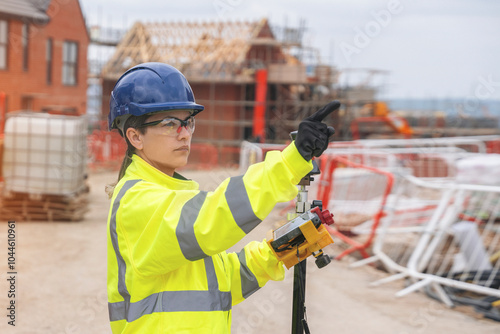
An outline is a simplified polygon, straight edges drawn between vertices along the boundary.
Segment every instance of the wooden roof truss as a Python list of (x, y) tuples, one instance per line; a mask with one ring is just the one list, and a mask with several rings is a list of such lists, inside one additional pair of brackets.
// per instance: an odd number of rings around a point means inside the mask
[(136, 23), (120, 42), (114, 55), (103, 69), (103, 76), (116, 79), (127, 69), (139, 63), (154, 61), (165, 62), (177, 68), (185, 74), (191, 80), (229, 80), (233, 81), (244, 80), (249, 71), (242, 71), (250, 66), (246, 62), (246, 56), (252, 45), (269, 43), (276, 44), (274, 38), (258, 36), (260, 32), (267, 24), (267, 19), (256, 22), (210, 22), (206, 23), (194, 22), (146, 23)]

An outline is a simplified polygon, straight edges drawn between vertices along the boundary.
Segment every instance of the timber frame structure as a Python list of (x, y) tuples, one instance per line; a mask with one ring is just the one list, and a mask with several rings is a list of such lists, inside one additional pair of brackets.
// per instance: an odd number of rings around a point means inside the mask
[[(252, 22), (195, 22), (135, 23), (118, 44), (115, 52), (103, 68), (101, 75), (103, 87), (103, 110), (108, 110), (110, 93), (117, 79), (129, 68), (144, 62), (163, 62), (178, 68), (186, 77), (193, 89), (197, 103), (205, 105), (206, 110), (197, 116), (197, 130), (192, 142), (214, 145), (218, 151), (235, 151), (244, 140), (272, 143), (283, 143), (289, 140), (289, 133), (297, 128), (302, 119), (329, 101), (338, 97), (334, 85), (337, 81), (338, 72), (332, 66), (321, 64), (317, 50), (302, 46), (303, 28), (282, 30), (284, 37), (278, 40), (275, 36), (276, 30), (272, 30), (266, 18)], [(338, 124), (338, 114), (328, 120), (331, 125)]]

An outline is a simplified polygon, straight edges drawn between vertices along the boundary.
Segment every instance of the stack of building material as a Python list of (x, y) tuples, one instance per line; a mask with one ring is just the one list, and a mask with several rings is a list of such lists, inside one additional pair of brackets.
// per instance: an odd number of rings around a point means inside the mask
[(0, 214), (5, 220), (28, 221), (78, 221), (82, 220), (87, 210), (88, 202), (86, 192), (75, 196), (58, 196), (52, 195), (34, 196), (29, 194), (17, 193), (12, 193), (7, 196), (2, 196)]
[(77, 221), (82, 219), (88, 207), (86, 176), (86, 162), (87, 158), (86, 137), (87, 130), (85, 117), (55, 115), (25, 112), (11, 114), (7, 119), (5, 127), (3, 170), (4, 183), (0, 203), (0, 217), (4, 220), (33, 221)]

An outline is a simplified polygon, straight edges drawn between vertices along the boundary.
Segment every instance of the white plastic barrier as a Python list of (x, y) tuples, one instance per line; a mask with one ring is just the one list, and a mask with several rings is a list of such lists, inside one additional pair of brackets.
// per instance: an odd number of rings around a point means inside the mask
[(272, 150), (283, 150), (285, 147), (285, 145), (271, 144), (264, 144), (252, 143), (247, 141), (243, 141), (241, 145), (240, 154), (239, 165), (239, 169), (241, 173), (245, 172), (251, 164), (258, 162), (263, 161), (266, 152)]
[(255, 163), (263, 160), (263, 153), (261, 148), (257, 145), (253, 143), (247, 141), (243, 141), (241, 145), (239, 164), (240, 172), (243, 173), (247, 170), (249, 166)]
[[(393, 201), (386, 208), (387, 215), (380, 225), (373, 249), (373, 257), (353, 263), (354, 267), (377, 261), (381, 262), (393, 275), (371, 283), (377, 285), (405, 278), (410, 279), (413, 283), (395, 295), (402, 296), (425, 287), (432, 287), (439, 298), (449, 306), (454, 304), (452, 300), (443, 287), (450, 287), (485, 295), (500, 297), (498, 286), (500, 277), (500, 187), (462, 184), (451, 182), (430, 183), (411, 176), (405, 176), (403, 182), (396, 188)], [(406, 196), (422, 199), (421, 212), (426, 212), (426, 218), (408, 226), (411, 220), (397, 212), (402, 212), (401, 200)]]
[[(354, 162), (388, 171), (396, 175), (395, 185), (384, 206), (384, 215), (377, 229), (372, 250), (373, 257), (356, 262), (354, 266), (380, 261), (392, 275), (373, 283), (377, 285), (400, 279), (409, 279), (412, 284), (399, 292), (396, 296), (402, 296), (422, 288), (432, 288), (440, 299), (450, 306), (454, 303), (447, 290), (450, 287), (485, 295), (499, 297), (500, 271), (500, 186), (458, 184), (454, 178), (457, 171), (457, 163), (482, 154), (467, 152), (467, 148), (474, 152), (486, 152), (486, 142), (499, 140), (500, 136), (485, 136), (473, 138), (441, 138), (425, 140), (415, 140), (361, 141), (331, 144), (324, 156), (341, 156)], [(326, 201), (327, 205), (339, 204), (346, 209), (361, 207), (356, 199), (345, 196), (345, 202), (338, 201), (342, 194), (336, 193), (337, 203)], [(352, 229), (353, 233), (369, 233), (374, 221), (369, 221)], [(429, 158), (441, 159), (437, 165), (428, 164), (422, 166), (415, 163)], [(268, 145), (254, 144), (253, 149), (262, 153), (269, 149)], [(425, 176), (425, 181), (412, 175)], [(338, 187), (331, 192), (341, 191)], [(368, 208), (364, 202), (363, 207)]]
[[(331, 143), (329, 147), (322, 155), (341, 156), (353, 162), (361, 164), (365, 166), (388, 170), (403, 168), (407, 168), (414, 175), (418, 177), (434, 178), (455, 177), (455, 167), (457, 160), (475, 154), (467, 152), (466, 150), (457, 146), (449, 145), (444, 141), (440, 141), (444, 146), (438, 146), (438, 143), (428, 147), (421, 146), (425, 141), (414, 144), (416, 140), (372, 140), (368, 141), (346, 142), (337, 142)], [(274, 145), (243, 142), (241, 146), (240, 157), (240, 170), (245, 171), (251, 163), (261, 161), (267, 151), (274, 149), (283, 149), (285, 145)], [(477, 143), (479, 149), (485, 147), (484, 143), (475, 140), (466, 142)]]
[(413, 175), (419, 177), (429, 177), (433, 178), (438, 177), (454, 177), (456, 173), (455, 166), (458, 160), (471, 155), (475, 155), (457, 147), (430, 147), (425, 149), (412, 147), (406, 148), (329, 148), (322, 155), (338, 156), (342, 156), (353, 162), (362, 164), (366, 166), (389, 170), (405, 168)]
[(461, 148), (473, 153), (487, 153), (487, 147), (486, 143), (500, 140), (500, 136), (494, 135), (488, 135), (486, 136), (449, 137), (431, 138), (397, 139), (359, 140), (355, 142), (358, 143), (365, 147), (376, 148), (420, 148), (427, 149), (433, 147), (452, 147)]

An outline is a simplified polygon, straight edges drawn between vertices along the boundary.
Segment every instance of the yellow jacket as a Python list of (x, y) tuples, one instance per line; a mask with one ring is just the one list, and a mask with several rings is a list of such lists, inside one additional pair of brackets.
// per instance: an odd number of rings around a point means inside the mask
[(312, 168), (312, 164), (302, 159), (293, 142), (282, 152), (277, 151), (268, 153), (265, 161), (251, 166), (244, 175), (227, 179), (213, 192), (200, 191), (197, 183), (183, 178), (177, 174), (171, 177), (159, 171), (135, 155), (124, 176), (115, 189), (108, 219), (108, 278), (107, 282), (109, 315), (113, 333), (231, 333), (231, 306), (240, 302), (264, 285), (269, 280), (283, 280), (284, 269), (273, 254), (266, 242), (251, 242), (238, 253), (225, 253), (227, 249), (240, 240), (266, 217), (277, 203), (291, 200), (298, 194), (296, 185)]

